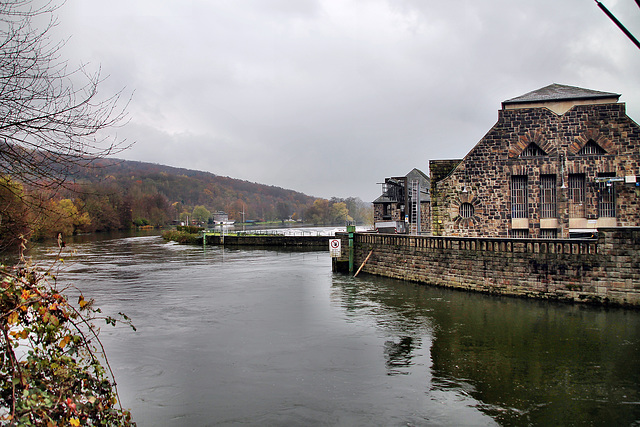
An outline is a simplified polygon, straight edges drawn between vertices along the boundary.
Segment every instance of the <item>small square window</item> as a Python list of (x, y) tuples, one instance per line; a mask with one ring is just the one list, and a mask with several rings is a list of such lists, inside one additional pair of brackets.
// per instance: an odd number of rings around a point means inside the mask
[(459, 210), (459, 214), (461, 218), (466, 218), (464, 219), (471, 218), (474, 214), (474, 206), (470, 203), (465, 202), (460, 205)]

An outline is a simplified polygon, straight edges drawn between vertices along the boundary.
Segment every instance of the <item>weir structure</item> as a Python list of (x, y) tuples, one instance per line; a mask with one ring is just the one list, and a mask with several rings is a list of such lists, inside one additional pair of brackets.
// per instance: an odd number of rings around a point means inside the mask
[[(494, 294), (562, 301), (624, 306), (640, 308), (640, 227), (599, 228), (597, 239), (542, 239), (424, 236), (366, 233), (353, 233), (353, 264), (364, 273), (433, 285)], [(349, 233), (340, 233), (335, 236), (342, 240), (343, 255), (333, 263), (334, 271), (339, 271), (348, 257)]]
[(317, 236), (304, 235), (304, 236), (273, 234), (244, 234), (240, 233), (234, 234), (228, 234), (207, 232), (203, 232), (198, 240), (204, 245), (235, 246), (285, 247), (290, 247), (327, 250), (330, 237), (317, 235)]

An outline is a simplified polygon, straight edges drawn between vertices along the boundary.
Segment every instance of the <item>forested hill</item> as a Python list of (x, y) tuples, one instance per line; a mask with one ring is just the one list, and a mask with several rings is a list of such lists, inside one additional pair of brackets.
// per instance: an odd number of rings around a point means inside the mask
[[(72, 177), (81, 193), (90, 198), (93, 193), (117, 199), (129, 196), (134, 204), (146, 202), (157, 205), (162, 197), (177, 215), (184, 212), (190, 213), (193, 208), (200, 205), (211, 211), (226, 211), (232, 219), (241, 220), (244, 209), (246, 219), (263, 220), (285, 219), (295, 214), (300, 217), (308, 207), (312, 205), (315, 198), (296, 191), (217, 175), (211, 173), (136, 161), (102, 159), (91, 168), (78, 170)], [(161, 218), (143, 218), (159, 225)], [(139, 206), (145, 212), (153, 209)]]
[[(341, 225), (353, 220), (358, 224), (371, 224), (373, 216), (372, 205), (354, 197), (325, 199), (315, 198), (296, 191), (217, 175), (210, 173), (141, 162), (109, 159), (100, 159), (87, 169), (80, 166), (85, 163), (80, 158), (70, 160), (71, 167), (59, 167), (57, 163), (47, 165), (50, 177), (64, 175), (66, 179), (64, 187), (55, 191), (57, 180), (50, 185), (45, 177), (35, 184), (33, 180), (0, 176), (0, 199), (4, 208), (1, 212), (3, 219), (0, 223), (0, 247), (14, 244), (16, 236), (28, 236), (36, 240), (75, 233), (129, 229), (135, 226), (163, 227), (177, 221), (203, 224), (211, 223), (214, 211), (225, 211), (231, 221), (284, 221), (290, 219), (318, 225)], [(47, 158), (33, 151), (34, 161), (44, 164)]]
[(164, 226), (176, 220), (184, 221), (188, 218), (205, 224), (217, 210), (226, 212), (231, 220), (271, 221), (293, 219), (321, 225), (344, 224), (346, 220), (354, 220), (361, 224), (371, 222), (372, 206), (355, 197), (344, 199), (333, 198), (329, 200), (316, 198), (295, 191), (217, 175), (211, 173), (135, 161), (100, 159), (90, 168), (79, 168), (68, 177), (68, 181), (73, 182), (69, 191), (63, 191), (49, 209), (50, 213), (59, 211), (61, 217), (52, 224), (43, 224), (43, 235), (50, 235), (53, 228), (66, 224), (65, 232), (93, 231), (123, 229), (136, 225)]
[(163, 194), (171, 201), (177, 201), (190, 205), (207, 205), (217, 210), (227, 210), (227, 206), (238, 201), (248, 202), (256, 198), (262, 201), (276, 204), (280, 202), (307, 205), (314, 202), (315, 198), (296, 191), (213, 174), (213, 173), (135, 161), (117, 160), (101, 161), (96, 167), (85, 170), (82, 179), (95, 181), (115, 180), (123, 184), (127, 189), (134, 183), (139, 184), (143, 183)]

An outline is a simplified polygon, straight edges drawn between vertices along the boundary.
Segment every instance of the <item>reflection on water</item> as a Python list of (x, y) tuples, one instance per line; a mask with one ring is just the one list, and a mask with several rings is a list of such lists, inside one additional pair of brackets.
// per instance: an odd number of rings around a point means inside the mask
[[(117, 375), (124, 405), (132, 408), (135, 419), (142, 426), (221, 425), (509, 425), (570, 424), (631, 425), (640, 421), (640, 312), (556, 304), (459, 292), (363, 275), (356, 278), (332, 274), (328, 252), (305, 252), (191, 247), (165, 243), (155, 235), (73, 243), (68, 246), (77, 253), (66, 258), (62, 280), (71, 281), (110, 315), (122, 310), (133, 318), (138, 333), (125, 328), (103, 328), (102, 336)], [(55, 250), (40, 247), (31, 254), (43, 263), (56, 257)]]
[(415, 344), (412, 336), (399, 337), (399, 343), (392, 340), (385, 341), (384, 348), (387, 369), (389, 370), (389, 375), (402, 374), (408, 374), (408, 371), (403, 371), (397, 368), (405, 368), (411, 366), (414, 355), (413, 353), (414, 347), (420, 347), (419, 339)]
[(384, 329), (395, 334), (384, 346), (389, 374), (413, 373), (412, 363), (421, 339), (430, 338), (431, 381), (429, 391), (451, 391), (478, 401), (476, 407), (503, 425), (541, 425), (594, 424), (623, 425), (640, 424), (640, 313), (635, 311), (560, 304), (481, 295), (404, 283), (385, 279), (368, 277), (362, 281), (344, 282), (339, 291), (347, 311), (361, 311), (357, 307), (377, 307), (368, 314)]

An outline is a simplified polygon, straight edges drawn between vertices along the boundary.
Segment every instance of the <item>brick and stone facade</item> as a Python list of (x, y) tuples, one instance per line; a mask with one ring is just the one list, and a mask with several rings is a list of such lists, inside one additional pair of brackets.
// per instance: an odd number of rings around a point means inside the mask
[(640, 174), (640, 126), (625, 114), (625, 104), (617, 102), (620, 95), (558, 85), (553, 85), (504, 102), (496, 123), (474, 148), (461, 160), (431, 161), (431, 213), (433, 234), (447, 236), (496, 237), (565, 238), (602, 227), (640, 226), (640, 188), (636, 176)]
[[(640, 126), (625, 114), (625, 104), (617, 102), (620, 95), (554, 84), (503, 103), (496, 123), (474, 148), (462, 159), (430, 161), (430, 200), (431, 236), (423, 236), (356, 233), (353, 240), (352, 263), (363, 272), (433, 285), (498, 294), (556, 300), (640, 307), (640, 160)], [(348, 256), (347, 234), (342, 234), (343, 257)], [(595, 239), (570, 239), (578, 237), (598, 234)]]

